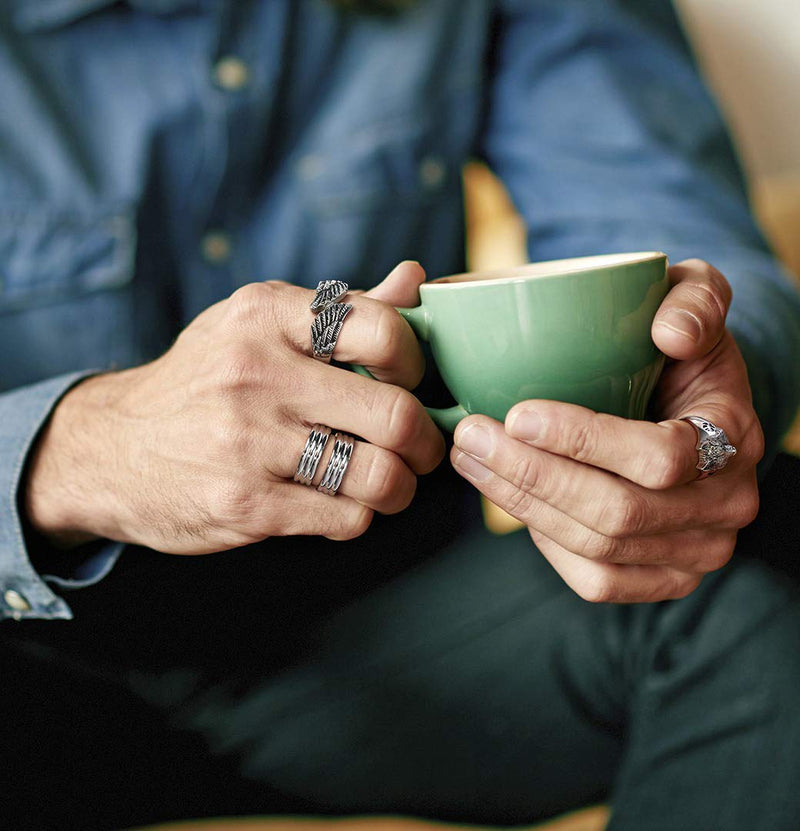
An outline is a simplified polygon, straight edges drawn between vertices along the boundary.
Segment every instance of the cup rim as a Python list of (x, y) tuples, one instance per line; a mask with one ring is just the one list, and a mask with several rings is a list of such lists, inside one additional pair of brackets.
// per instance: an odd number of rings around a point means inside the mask
[[(496, 285), (533, 280), (558, 278), (567, 274), (573, 274), (611, 266), (626, 267), (667, 257), (666, 253), (659, 251), (639, 252), (596, 255), (536, 262), (510, 268), (502, 268), (448, 275), (423, 283), (420, 289), (452, 288), (492, 284)], [(467, 278), (457, 280), (452, 278)]]

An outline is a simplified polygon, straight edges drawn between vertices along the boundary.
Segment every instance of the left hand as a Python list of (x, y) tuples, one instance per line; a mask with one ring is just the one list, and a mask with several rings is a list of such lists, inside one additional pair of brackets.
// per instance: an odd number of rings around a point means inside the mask
[[(512, 408), (503, 424), (484, 416), (469, 416), (458, 425), (451, 457), (454, 468), (493, 502), (528, 526), (534, 544), (578, 595), (592, 602), (649, 602), (684, 597), (698, 586), (704, 574), (723, 567), (732, 555), (738, 530), (753, 521), (758, 509), (756, 465), (763, 453), (763, 435), (752, 403), (745, 363), (724, 321), (732, 295), (727, 281), (717, 270), (700, 260), (688, 260), (670, 268), (672, 287), (657, 313), (652, 329), (653, 341), (671, 360), (665, 369), (654, 396), (660, 423), (629, 420), (588, 410), (580, 406), (545, 400), (524, 401)], [(699, 414), (723, 429), (738, 452), (724, 470), (698, 482), (697, 430), (681, 417)]]

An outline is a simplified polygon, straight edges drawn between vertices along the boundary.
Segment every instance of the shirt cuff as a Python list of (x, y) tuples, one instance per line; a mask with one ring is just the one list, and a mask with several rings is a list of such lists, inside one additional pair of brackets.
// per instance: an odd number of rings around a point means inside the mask
[(122, 549), (122, 544), (105, 541), (65, 554), (65, 562), (73, 563), (69, 576), (55, 574), (42, 576), (33, 567), (31, 558), (34, 535), (26, 534), (19, 506), (19, 487), (29, 452), (39, 432), (58, 402), (69, 389), (96, 372), (87, 371), (56, 377), (40, 383), (0, 395), (0, 619), (72, 619), (72, 613), (66, 602), (52, 592), (45, 581), (66, 588), (78, 588), (96, 583), (109, 572)]

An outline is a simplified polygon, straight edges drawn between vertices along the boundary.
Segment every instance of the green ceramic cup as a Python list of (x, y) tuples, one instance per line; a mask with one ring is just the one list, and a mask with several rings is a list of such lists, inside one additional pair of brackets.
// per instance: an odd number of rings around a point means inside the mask
[(657, 251), (542, 262), (512, 269), (447, 276), (421, 285), (419, 307), (398, 309), (420, 339), (430, 343), (433, 358), (457, 405), (447, 409), (427, 408), (437, 425), (452, 432), (460, 420), (470, 414), (485, 414), (502, 421), (512, 406), (522, 400), (538, 398), (564, 401), (624, 417), (642, 419), (665, 360), (649, 335), (653, 318), (668, 289), (667, 256)]

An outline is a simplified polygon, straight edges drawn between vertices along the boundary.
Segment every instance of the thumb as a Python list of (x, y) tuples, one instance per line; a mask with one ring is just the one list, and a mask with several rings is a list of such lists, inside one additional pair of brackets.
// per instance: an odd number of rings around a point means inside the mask
[(366, 293), (365, 296), (385, 302), (393, 306), (406, 307), (419, 305), (419, 286), (425, 281), (426, 275), (424, 270), (418, 262), (407, 260), (397, 265), (381, 283)]
[(669, 268), (669, 278), (673, 285), (660, 307), (653, 322), (651, 333), (656, 346), (669, 357), (680, 360), (699, 358), (713, 350), (723, 336), (725, 329), (725, 320), (732, 296), (730, 285), (721, 273), (704, 261), (691, 258)]

